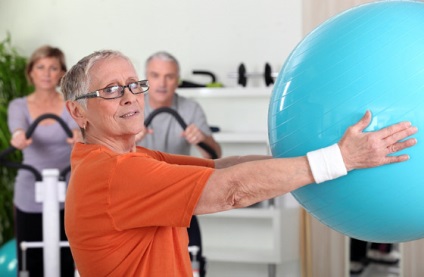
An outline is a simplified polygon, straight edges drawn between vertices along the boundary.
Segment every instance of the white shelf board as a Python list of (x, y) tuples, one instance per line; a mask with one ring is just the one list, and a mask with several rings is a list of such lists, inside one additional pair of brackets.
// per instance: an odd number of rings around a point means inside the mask
[(258, 88), (251, 88), (236, 87), (232, 88), (181, 88), (177, 89), (177, 93), (181, 95), (186, 97), (205, 98), (225, 98), (238, 97), (236, 98), (243, 97), (270, 97), (272, 93), (272, 87)]
[(275, 253), (274, 249), (257, 249), (235, 248), (227, 247), (223, 248), (219, 247), (210, 247), (204, 244), (204, 254), (207, 259), (211, 261), (224, 262), (230, 262), (253, 263), (276, 264), (281, 263), (281, 259), (279, 255)]
[(268, 143), (268, 134), (265, 132), (227, 132), (223, 131), (225, 132), (219, 132), (213, 133), (213, 136), (217, 142), (226, 143)]
[(254, 218), (272, 218), (276, 217), (280, 215), (280, 210), (277, 208), (241, 208), (239, 209), (235, 209), (221, 212), (217, 213), (200, 215), (200, 217), (219, 218)]

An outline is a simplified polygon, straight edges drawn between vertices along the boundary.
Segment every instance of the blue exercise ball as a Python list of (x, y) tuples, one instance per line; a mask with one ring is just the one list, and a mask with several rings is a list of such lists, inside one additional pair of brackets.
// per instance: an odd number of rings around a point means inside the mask
[(10, 240), (0, 247), (0, 276), (5, 277), (16, 277), (17, 275), (17, 267), (18, 265), (16, 251), (16, 241), (17, 240), (14, 239)]
[[(270, 101), (268, 117), (268, 128), (271, 151), (274, 157), (290, 157), (304, 155), (308, 152), (338, 142), (348, 127), (358, 121), (368, 109), (373, 113), (373, 119), (366, 131), (376, 130), (401, 121), (411, 121), (413, 125), (424, 130), (424, 3), (416, 1), (382, 1), (362, 5), (346, 11), (324, 22), (304, 38), (291, 53), (280, 72), (275, 84)], [(312, 184), (294, 191), (293, 195), (303, 207), (319, 221), (333, 229), (348, 236), (367, 241), (392, 243), (416, 240), (424, 237), (424, 169), (424, 146), (422, 134), (417, 133), (418, 145), (400, 152), (409, 154), (411, 159), (405, 162), (368, 169), (354, 170), (344, 177), (319, 184)]]

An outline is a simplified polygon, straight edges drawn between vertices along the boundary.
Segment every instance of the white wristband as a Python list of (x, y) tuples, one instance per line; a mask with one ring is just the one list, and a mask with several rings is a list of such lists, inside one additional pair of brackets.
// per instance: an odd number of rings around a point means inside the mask
[(320, 183), (337, 178), (343, 176), (347, 174), (347, 169), (346, 169), (340, 149), (337, 143), (327, 147), (313, 151), (307, 153), (307, 158), (314, 178), (316, 183)]

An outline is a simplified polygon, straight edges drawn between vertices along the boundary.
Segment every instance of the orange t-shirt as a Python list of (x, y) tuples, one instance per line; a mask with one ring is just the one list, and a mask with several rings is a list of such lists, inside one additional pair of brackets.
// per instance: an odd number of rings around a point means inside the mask
[(214, 161), (187, 156), (171, 155), (138, 147), (135, 153), (118, 154), (103, 146), (78, 143), (74, 147), (71, 158), (72, 174), (70, 180), (65, 203), (65, 228), (78, 271), (82, 277), (103, 276), (144, 276), (148, 277), (163, 276), (192, 276), (190, 261), (188, 251), (188, 241), (187, 228), (198, 200), (207, 181), (213, 171)]

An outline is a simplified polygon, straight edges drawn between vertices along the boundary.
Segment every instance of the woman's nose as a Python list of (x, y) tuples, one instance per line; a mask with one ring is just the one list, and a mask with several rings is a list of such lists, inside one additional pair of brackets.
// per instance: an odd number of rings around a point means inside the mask
[(123, 95), (122, 98), (124, 101), (125, 102), (130, 102), (134, 101), (134, 99), (138, 96), (134, 94), (133, 94), (131, 90), (130, 91), (129, 87), (124, 87)]
[(53, 70), (49, 69), (45, 69), (47, 70), (44, 70), (44, 74), (47, 76), (50, 76), (52, 74)]

